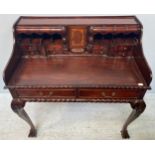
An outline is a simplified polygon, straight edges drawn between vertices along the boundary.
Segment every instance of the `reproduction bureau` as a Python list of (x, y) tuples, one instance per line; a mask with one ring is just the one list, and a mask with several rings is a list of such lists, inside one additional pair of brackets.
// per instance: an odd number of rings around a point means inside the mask
[(25, 111), (24, 108), (26, 102), (103, 102), (107, 103), (111, 102), (118, 103), (130, 103), (133, 110), (132, 112), (123, 126), (121, 132), (122, 138), (130, 138), (126, 127), (133, 121), (144, 111), (146, 106), (143, 98), (147, 90), (150, 89), (150, 83), (152, 79), (152, 73), (144, 56), (142, 48), (142, 25), (136, 17), (132, 16), (110, 16), (104, 17), (101, 16), (97, 17), (20, 17), (14, 25), (14, 38), (15, 40), (11, 57), (4, 71), (4, 81), (13, 98), (11, 105), (12, 110), (15, 112), (31, 126), (29, 136), (34, 138), (37, 134), (36, 129), (31, 120)]

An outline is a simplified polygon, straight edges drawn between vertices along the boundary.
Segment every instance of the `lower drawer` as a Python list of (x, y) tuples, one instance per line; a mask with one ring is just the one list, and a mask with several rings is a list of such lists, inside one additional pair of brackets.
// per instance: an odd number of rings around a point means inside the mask
[(141, 97), (143, 94), (144, 93), (138, 90), (122, 89), (100, 89), (94, 88), (90, 89), (86, 88), (78, 89), (48, 89), (44, 88), (46, 89), (16, 89), (16, 92), (19, 97), (28, 98), (45, 98), (49, 99), (70, 98), (87, 99), (101, 99), (99, 98), (106, 99), (110, 99), (114, 98), (117, 99), (130, 98), (128, 99), (135, 98), (141, 98)]
[(105, 99), (118, 98), (139, 98), (141, 96), (141, 92), (140, 92), (137, 90), (120, 89), (80, 89), (79, 94), (79, 98), (101, 98)]
[(30, 97), (45, 98), (43, 97), (48, 98), (71, 98), (75, 97), (75, 90), (73, 89), (17, 89), (16, 91), (19, 97)]

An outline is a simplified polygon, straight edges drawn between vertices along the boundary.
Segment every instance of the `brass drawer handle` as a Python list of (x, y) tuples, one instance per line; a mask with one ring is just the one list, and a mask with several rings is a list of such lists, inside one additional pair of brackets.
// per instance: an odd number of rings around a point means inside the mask
[(115, 92), (112, 92), (111, 96), (106, 95), (105, 92), (103, 92), (101, 93), (103, 97), (108, 98), (114, 97), (116, 94)]
[(39, 95), (42, 96), (43, 94), (43, 92), (39, 92)]
[(52, 96), (53, 94), (53, 92), (49, 92), (49, 96)]
[[(42, 96), (45, 94), (43, 92), (39, 92), (39, 95)], [(49, 92), (49, 96), (52, 96), (53, 94), (53, 92)]]
[(100, 93), (103, 95), (101, 96), (105, 96), (105, 93), (104, 92)]

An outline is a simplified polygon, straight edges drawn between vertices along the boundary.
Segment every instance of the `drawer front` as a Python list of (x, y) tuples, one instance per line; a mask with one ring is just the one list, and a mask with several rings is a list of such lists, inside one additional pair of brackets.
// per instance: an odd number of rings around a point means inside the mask
[(30, 97), (45, 98), (43, 97), (48, 98), (74, 98), (75, 96), (75, 90), (73, 89), (17, 89), (16, 91), (18, 95), (18, 96), (23, 97)]
[(137, 90), (133, 90), (117, 89), (80, 89), (79, 93), (79, 97), (82, 98), (101, 98), (105, 99), (118, 98), (118, 99), (121, 98), (119, 99), (124, 98), (138, 98), (142, 95), (141, 94), (138, 90), (136, 91)]

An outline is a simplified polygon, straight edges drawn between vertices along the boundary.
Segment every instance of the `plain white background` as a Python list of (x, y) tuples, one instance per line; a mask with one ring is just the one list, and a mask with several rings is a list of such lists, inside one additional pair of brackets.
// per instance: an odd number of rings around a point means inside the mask
[[(0, 62), (0, 93), (8, 92), (8, 91), (3, 89), (4, 85), (2, 77), (3, 71), (6, 64), (7, 63), (12, 51), (13, 43), (13, 31), (12, 27), (15, 22), (21, 15), (22, 14), (11, 15), (11, 14), (9, 15), (0, 15), (0, 24), (1, 22), (0, 29), (0, 57), (2, 58)], [(143, 40), (143, 45), (144, 53), (149, 64), (152, 70), (154, 76), (155, 74), (155, 34), (152, 32), (154, 32), (155, 24), (155, 15), (136, 15), (140, 20), (142, 23), (144, 28), (143, 31), (143, 37), (142, 42)], [(151, 84), (152, 90), (148, 92), (150, 93), (155, 93), (155, 81), (153, 77), (153, 80)], [(51, 16), (54, 14), (49, 14), (47, 15), (38, 15), (41, 16)], [(31, 15), (32, 14), (28, 15), (31, 16)], [(123, 15), (122, 13), (121, 15)]]

